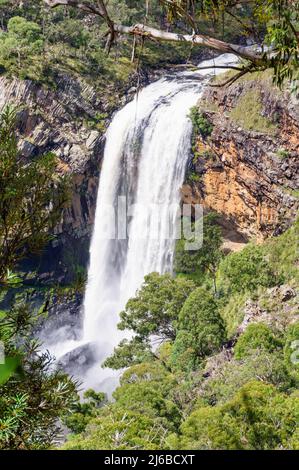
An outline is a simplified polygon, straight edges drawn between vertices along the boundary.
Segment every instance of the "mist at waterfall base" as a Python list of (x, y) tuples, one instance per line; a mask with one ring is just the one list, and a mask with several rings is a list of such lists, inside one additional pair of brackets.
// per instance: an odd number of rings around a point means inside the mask
[[(168, 205), (180, 204), (180, 189), (184, 181), (186, 168), (191, 149), (192, 124), (189, 116), (190, 108), (196, 104), (211, 76), (226, 71), (212, 67), (235, 64), (237, 60), (233, 54), (224, 54), (214, 59), (202, 62), (199, 67), (211, 67), (210, 69), (182, 72), (159, 80), (147, 86), (138, 93), (133, 100), (116, 113), (107, 131), (104, 156), (100, 177), (94, 228), (90, 249), (90, 264), (84, 302), (84, 316), (82, 338), (68, 341), (67, 326), (42, 339), (47, 347), (65, 367), (82, 380), (84, 387), (91, 387), (110, 394), (117, 385), (120, 372), (100, 367), (103, 360), (109, 356), (121, 340), (130, 337), (129, 333), (118, 330), (119, 314), (124, 308), (128, 299), (132, 297), (140, 287), (146, 274), (153, 272), (163, 273), (172, 271), (175, 243), (175, 239), (168, 236)], [(142, 213), (136, 209), (131, 216), (128, 240), (108, 239), (104, 232), (111, 216), (106, 206), (115, 207), (119, 196), (125, 196), (128, 204), (137, 204), (156, 207), (148, 215), (148, 223), (144, 224)], [(161, 212), (158, 217), (161, 222), (156, 238), (150, 236), (152, 225), (156, 219), (157, 206)]]

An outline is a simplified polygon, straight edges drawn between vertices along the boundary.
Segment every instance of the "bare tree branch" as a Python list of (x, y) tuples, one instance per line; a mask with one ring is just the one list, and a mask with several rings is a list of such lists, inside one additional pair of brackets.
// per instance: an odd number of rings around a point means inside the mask
[(251, 69), (250, 67), (246, 67), (234, 75), (224, 82), (217, 84), (209, 83), (209, 86), (215, 88), (220, 88), (225, 86), (229, 86), (231, 85), (240, 78), (245, 75), (251, 71)]
[(232, 53), (240, 57), (250, 61), (256, 64), (260, 63), (264, 63), (266, 59), (265, 55), (255, 51), (253, 49), (234, 44), (228, 43), (215, 38), (200, 34), (189, 35), (164, 31), (141, 24), (127, 26), (119, 24), (115, 24), (109, 15), (107, 9), (103, 0), (97, 0), (94, 4), (86, 0), (43, 0), (47, 5), (52, 8), (62, 5), (77, 8), (85, 12), (94, 14), (99, 16), (105, 20), (109, 27), (110, 34), (109, 47), (110, 47), (115, 37), (115, 33), (133, 35), (161, 41), (188, 43), (199, 46), (207, 47), (223, 53)]
[(195, 45), (208, 47), (224, 53), (233, 53), (242, 58), (255, 62), (262, 60), (262, 55), (246, 47), (229, 43), (207, 36), (198, 34), (194, 35), (186, 35), (164, 31), (141, 24), (130, 26), (119, 25), (115, 24), (114, 27), (116, 32), (124, 34), (137, 35), (159, 40), (162, 41), (188, 43), (192, 43)]

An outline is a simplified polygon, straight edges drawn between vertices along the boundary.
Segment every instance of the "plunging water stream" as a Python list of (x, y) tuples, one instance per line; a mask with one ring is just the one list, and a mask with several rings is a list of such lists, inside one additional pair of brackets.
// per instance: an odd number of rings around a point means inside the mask
[[(117, 329), (118, 316), (129, 298), (133, 296), (142, 283), (145, 274), (155, 271), (162, 273), (171, 271), (172, 267), (175, 240), (168, 233), (169, 206), (180, 202), (180, 189), (184, 180), (186, 166), (190, 153), (192, 124), (188, 116), (190, 109), (198, 101), (208, 80), (215, 69), (208, 69), (203, 71), (179, 73), (174, 76), (161, 79), (146, 87), (128, 104), (115, 115), (107, 132), (104, 156), (99, 185), (94, 230), (90, 250), (90, 262), (87, 285), (84, 302), (84, 316), (83, 339), (78, 343), (61, 345), (60, 354), (80, 344), (91, 343), (96, 345), (99, 362), (111, 353), (124, 334)], [(130, 223), (127, 239), (112, 239), (107, 237), (107, 229), (117, 211), (120, 196), (126, 199), (127, 206), (135, 204), (130, 215)], [(109, 370), (102, 370), (98, 366), (89, 370), (87, 381), (93, 385), (96, 381), (104, 391), (112, 388), (111, 380), (115, 374)], [(224, 54), (216, 59), (199, 64), (204, 66), (225, 65), (235, 62), (235, 57), (230, 54)], [(148, 208), (146, 224), (144, 218), (143, 207)], [(156, 237), (150, 235), (156, 226)], [(157, 217), (160, 222), (157, 226)]]

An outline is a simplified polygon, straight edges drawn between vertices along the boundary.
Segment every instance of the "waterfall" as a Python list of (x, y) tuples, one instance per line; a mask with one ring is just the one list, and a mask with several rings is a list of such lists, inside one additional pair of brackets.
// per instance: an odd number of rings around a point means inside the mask
[[(188, 117), (188, 112), (198, 99), (200, 87), (199, 82), (181, 83), (177, 80), (168, 80), (162, 79), (146, 88), (129, 104), (117, 113), (107, 133), (107, 139), (99, 189), (94, 232), (90, 252), (90, 265), (84, 305), (85, 314), (84, 331), (84, 340), (97, 340), (102, 331), (101, 343), (111, 351), (120, 339), (115, 328), (119, 313), (128, 298), (133, 295), (141, 284), (145, 274), (155, 271), (162, 272), (171, 270), (174, 240), (166, 237), (167, 224), (162, 223), (158, 230), (157, 238), (150, 238), (150, 231), (157, 217), (162, 222), (167, 220), (167, 214), (156, 214), (157, 208), (166, 212), (169, 204), (178, 203), (180, 198), (179, 191), (184, 179), (185, 169), (190, 150), (191, 121)], [(102, 232), (109, 222), (111, 214), (111, 206), (116, 207), (117, 196), (125, 196), (127, 201), (135, 203), (127, 243), (120, 240), (106, 240)], [(145, 223), (143, 209), (149, 209), (148, 224)]]
[[(190, 153), (192, 125), (188, 115), (191, 107), (195, 105), (203, 91), (207, 78), (216, 69), (209, 69), (195, 72), (184, 72), (172, 77), (161, 79), (145, 88), (128, 104), (116, 114), (108, 130), (98, 194), (94, 231), (90, 249), (90, 264), (84, 304), (84, 342), (94, 341), (98, 345), (100, 358), (104, 358), (113, 352), (114, 348), (125, 335), (117, 329), (120, 312), (125, 306), (127, 300), (134, 295), (141, 285), (145, 275), (155, 271), (162, 273), (171, 271), (175, 244), (174, 238), (168, 236), (169, 207), (180, 204), (180, 189), (184, 180), (186, 166)], [(105, 231), (111, 220), (113, 207), (116, 211), (118, 196), (125, 196), (127, 202), (136, 204), (132, 212), (128, 240), (107, 239)], [(203, 62), (202, 66), (224, 65), (236, 61), (235, 55), (225, 54), (216, 59)], [(113, 375), (111, 370), (103, 373), (103, 378)], [(152, 238), (151, 232), (154, 227), (158, 233)], [(144, 208), (148, 208), (146, 221), (143, 213)]]
[[(96, 346), (96, 361), (84, 371), (83, 381), (89, 386), (94, 386), (109, 393), (116, 385), (118, 380), (115, 371), (100, 368), (99, 364), (112, 353), (114, 348), (128, 333), (120, 332), (117, 328), (119, 313), (123, 310), (128, 299), (133, 296), (141, 285), (145, 274), (156, 271), (160, 273), (171, 272), (175, 245), (175, 238), (169, 236), (169, 219), (174, 220), (169, 209), (180, 205), (180, 189), (183, 183), (191, 146), (192, 123), (188, 115), (191, 107), (197, 103), (211, 74), (220, 73), (212, 66), (236, 63), (236, 57), (231, 54), (225, 54), (215, 59), (204, 61), (201, 65), (211, 69), (183, 72), (163, 78), (147, 86), (138, 93), (133, 100), (116, 113), (106, 134), (106, 142), (98, 192), (94, 229), (90, 249), (90, 264), (84, 302), (84, 314), (83, 337), (80, 341), (65, 341), (54, 346), (57, 357), (86, 345)], [(119, 218), (115, 217), (119, 208), (119, 201), (130, 209), (128, 233), (114, 239), (109, 230), (119, 224)]]

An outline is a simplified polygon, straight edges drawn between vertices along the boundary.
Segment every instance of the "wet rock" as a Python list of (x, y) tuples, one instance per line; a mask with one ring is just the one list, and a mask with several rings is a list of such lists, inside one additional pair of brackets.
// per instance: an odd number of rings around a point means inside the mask
[[(51, 350), (51, 346), (62, 342), (73, 341), (77, 341), (81, 338), (83, 321), (83, 310), (82, 306), (83, 302), (83, 295), (80, 293), (73, 293), (66, 295), (49, 295), (43, 299), (42, 308), (46, 315), (40, 319), (39, 323), (36, 328), (35, 335), (40, 339), (41, 343)], [(37, 292), (36, 296), (37, 298), (41, 295)], [(35, 300), (33, 295), (31, 302)]]
[(86, 343), (74, 349), (63, 356), (58, 360), (57, 367), (61, 368), (70, 375), (75, 376), (83, 377), (86, 373), (89, 368), (94, 365), (98, 358), (97, 353), (97, 348), (96, 344), (92, 343)]

